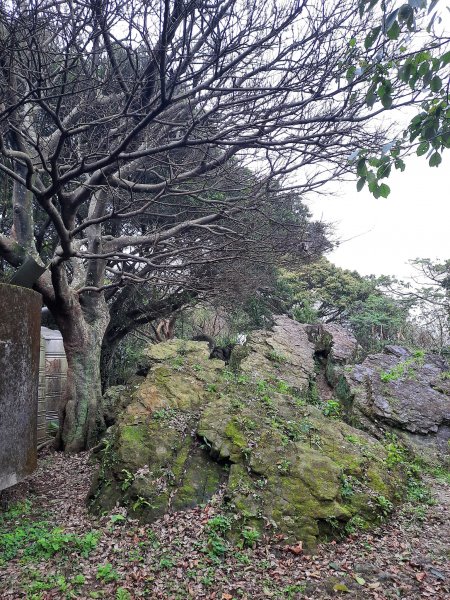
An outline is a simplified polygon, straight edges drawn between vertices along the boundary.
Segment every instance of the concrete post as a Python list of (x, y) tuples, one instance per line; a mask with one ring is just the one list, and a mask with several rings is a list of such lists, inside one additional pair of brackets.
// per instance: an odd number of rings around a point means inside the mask
[(36, 468), (37, 458), (36, 440), (37, 430), (37, 404), (39, 372), (40, 322), (42, 301), (40, 294), (28, 289), (12, 285), (0, 284), (0, 490), (12, 486), (31, 473)]

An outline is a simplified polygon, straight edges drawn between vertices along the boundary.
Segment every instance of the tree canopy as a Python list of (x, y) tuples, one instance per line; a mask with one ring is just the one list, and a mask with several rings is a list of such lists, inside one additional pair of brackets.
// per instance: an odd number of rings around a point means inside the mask
[[(0, 158), (2, 217), (0, 227), (0, 255), (6, 264), (17, 268), (28, 254), (48, 268), (36, 284), (63, 334), (69, 367), (66, 403), (62, 415), (61, 444), (70, 451), (92, 445), (102, 427), (100, 411), (100, 352), (115, 304), (126, 286), (149, 285), (156, 300), (179, 289), (199, 289), (222, 261), (262, 261), (275, 256), (307, 257), (318, 238), (317, 227), (305, 226), (300, 199), (331, 179), (348, 175), (355, 166), (349, 158), (361, 152), (376, 154), (389, 139), (380, 125), (371, 125), (373, 118), (388, 109), (416, 102), (421, 95), (402, 79), (388, 92), (377, 56), (381, 48), (395, 65), (405, 57), (400, 40), (379, 38), (366, 42), (379, 17), (371, 12), (358, 15), (353, 1), (297, 0), (281, 3), (275, 1), (133, 0), (125, 4), (103, 0), (62, 2), (13, 0), (0, 6)], [(377, 77), (377, 95), (392, 98), (371, 109), (366, 100)], [(356, 55), (363, 43), (365, 64), (352, 74)]]

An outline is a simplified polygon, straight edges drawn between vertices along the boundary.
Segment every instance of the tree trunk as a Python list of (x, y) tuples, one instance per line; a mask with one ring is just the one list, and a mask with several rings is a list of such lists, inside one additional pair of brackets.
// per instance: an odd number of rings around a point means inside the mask
[(66, 390), (60, 416), (60, 427), (57, 442), (58, 447), (68, 452), (76, 452), (88, 449), (95, 445), (105, 428), (102, 411), (102, 398), (100, 372), (100, 359), (102, 342), (109, 318), (107, 307), (103, 300), (99, 300), (92, 306), (82, 308), (78, 302), (74, 303), (73, 310), (70, 314), (59, 315), (55, 313), (55, 317), (63, 337), (64, 346), (68, 365)]
[(117, 339), (110, 340), (106, 331), (101, 350), (100, 367), (102, 391), (104, 393), (110, 385), (111, 371), (116, 351), (120, 341), (127, 334), (125, 334)]

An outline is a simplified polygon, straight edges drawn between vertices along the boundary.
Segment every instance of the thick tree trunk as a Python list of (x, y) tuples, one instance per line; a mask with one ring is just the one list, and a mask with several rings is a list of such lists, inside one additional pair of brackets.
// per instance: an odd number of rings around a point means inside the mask
[(115, 354), (120, 341), (126, 334), (114, 340), (109, 339), (106, 332), (103, 342), (101, 350), (100, 367), (102, 391), (104, 393), (110, 384), (111, 372)]
[(108, 310), (104, 301), (98, 301), (87, 310), (76, 303), (70, 314), (54, 315), (62, 334), (68, 364), (67, 383), (63, 406), (60, 415), (60, 429), (56, 445), (68, 452), (76, 452), (88, 449), (95, 445), (104, 429), (104, 424), (101, 401), (102, 397), (100, 371), (100, 360), (102, 340), (109, 320)]

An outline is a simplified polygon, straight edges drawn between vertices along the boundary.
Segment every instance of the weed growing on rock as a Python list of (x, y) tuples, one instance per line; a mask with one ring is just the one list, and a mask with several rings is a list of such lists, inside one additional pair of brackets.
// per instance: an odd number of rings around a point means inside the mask
[(322, 411), (325, 416), (328, 416), (334, 418), (339, 418), (341, 415), (341, 407), (340, 402), (332, 399), (326, 401), (323, 406)]
[(240, 545), (244, 547), (253, 548), (258, 540), (260, 539), (261, 535), (259, 531), (253, 528), (249, 527), (245, 527), (241, 532), (242, 539)]

